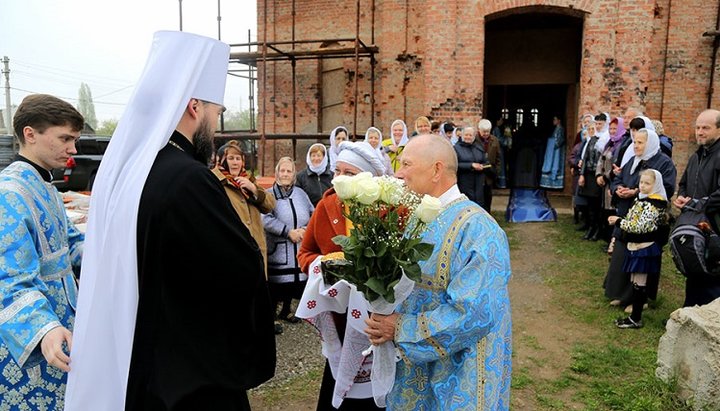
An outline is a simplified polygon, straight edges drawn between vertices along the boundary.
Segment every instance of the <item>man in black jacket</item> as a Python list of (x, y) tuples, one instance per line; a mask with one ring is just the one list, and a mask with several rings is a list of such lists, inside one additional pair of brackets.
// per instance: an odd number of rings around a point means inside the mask
[[(690, 158), (687, 167), (679, 184), (678, 198), (672, 203), (684, 213), (703, 211), (707, 214), (711, 215), (720, 211), (720, 144), (718, 140), (720, 136), (720, 110), (704, 110), (696, 119), (695, 133), (699, 148)], [(704, 305), (720, 297), (720, 277), (712, 277), (702, 273), (688, 273), (686, 281), (686, 295), (684, 306)]]

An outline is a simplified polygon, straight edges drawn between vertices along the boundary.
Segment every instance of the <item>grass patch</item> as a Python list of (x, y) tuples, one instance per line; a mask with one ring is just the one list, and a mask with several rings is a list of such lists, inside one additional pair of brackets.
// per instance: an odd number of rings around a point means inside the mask
[[(514, 373), (513, 378), (519, 378), (520, 382), (512, 387), (528, 389), (536, 393), (536, 400), (540, 410), (569, 409), (562, 399), (571, 396), (573, 401), (588, 410), (667, 411), (688, 411), (692, 409), (675, 396), (675, 385), (663, 383), (655, 377), (658, 341), (664, 330), (663, 320), (668, 318), (671, 312), (682, 306), (684, 295), (684, 279), (676, 270), (667, 250), (663, 258), (659, 297), (650, 309), (643, 313), (644, 328), (640, 330), (618, 330), (613, 323), (614, 319), (625, 314), (608, 304), (602, 286), (608, 263), (607, 255), (601, 250), (602, 242), (582, 241), (569, 216), (560, 216), (558, 223), (547, 226), (551, 234), (546, 247), (554, 255), (541, 270), (544, 281), (553, 291), (555, 301), (574, 321), (594, 327), (599, 332), (597, 337), (572, 347), (570, 367), (554, 380), (535, 379), (522, 370)], [(505, 225), (509, 236), (517, 236), (512, 225)], [(528, 345), (533, 348), (532, 341), (525, 341)]]
[(297, 403), (307, 401), (312, 402), (317, 400), (319, 388), (322, 380), (323, 368), (316, 369), (311, 369), (302, 375), (298, 375), (283, 383), (269, 386), (264, 386), (250, 391), (249, 396), (254, 407), (259, 406), (264, 409), (273, 407), (287, 402), (291, 398), (293, 403)]

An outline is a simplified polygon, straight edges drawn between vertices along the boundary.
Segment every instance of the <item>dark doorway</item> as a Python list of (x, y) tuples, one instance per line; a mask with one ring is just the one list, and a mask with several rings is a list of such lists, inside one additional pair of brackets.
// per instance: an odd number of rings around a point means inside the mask
[[(559, 116), (566, 131), (566, 141), (573, 137), (576, 123), (577, 101), (576, 91), (579, 85), (583, 20), (580, 16), (553, 13), (551, 8), (542, 7), (538, 9), (528, 8), (512, 14), (491, 15), (486, 18), (485, 79), (485, 116), (494, 123), (503, 116), (506, 125), (510, 125), (513, 135), (513, 148), (506, 152), (508, 183), (512, 185), (517, 154), (523, 147), (531, 147), (536, 156), (534, 163), (539, 178), (546, 143), (554, 128), (552, 121), (554, 115)], [(564, 192), (569, 192), (569, 177), (567, 172)]]

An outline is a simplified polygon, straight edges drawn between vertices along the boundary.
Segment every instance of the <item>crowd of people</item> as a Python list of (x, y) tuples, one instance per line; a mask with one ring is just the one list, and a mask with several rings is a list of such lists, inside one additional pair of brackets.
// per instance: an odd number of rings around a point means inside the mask
[[(573, 197), (574, 219), (585, 240), (596, 241), (600, 239), (607, 241), (606, 251), (609, 256), (609, 265), (603, 286), (610, 305), (620, 307), (627, 315), (615, 320), (618, 328), (642, 328), (642, 311), (647, 307), (647, 301), (657, 299), (663, 248), (668, 242), (671, 229), (692, 216), (710, 216), (715, 212), (706, 199), (720, 194), (720, 173), (716, 157), (720, 112), (713, 110), (703, 111), (696, 120), (695, 132), (699, 148), (692, 156), (679, 184), (678, 198), (672, 203), (681, 211), (677, 224), (671, 212), (671, 199), (676, 189), (677, 168), (672, 159), (673, 140), (665, 135), (662, 122), (648, 118), (637, 108), (628, 108), (623, 117), (611, 117), (608, 113), (584, 114), (581, 118), (581, 126), (568, 159), (568, 166), (573, 177)], [(706, 304), (720, 296), (720, 280), (705, 273), (684, 273), (687, 277), (685, 306)], [(697, 166), (701, 161), (705, 166), (701, 171)]]
[[(436, 128), (428, 117), (417, 118), (412, 136), (403, 120), (392, 121), (385, 140), (381, 128), (369, 127), (363, 141), (352, 142), (346, 126), (335, 127), (327, 142), (314, 143), (306, 153), (306, 167), (298, 172), (295, 159), (284, 157), (276, 163), (274, 185), (264, 190), (245, 167), (245, 154), (236, 140), (214, 149), (213, 138), (223, 106), (229, 46), (217, 40), (182, 32), (158, 32), (145, 68), (105, 154), (92, 193), (87, 233), (81, 234), (67, 218), (59, 193), (50, 183), (50, 169), (63, 166), (72, 154), (85, 121), (73, 106), (55, 97), (41, 94), (26, 97), (15, 112), (14, 127), (21, 148), (15, 161), (0, 173), (0, 235), (3, 245), (0, 273), (2, 292), (0, 365), (6, 378), (1, 381), (3, 409), (128, 410), (250, 410), (247, 391), (273, 377), (276, 358), (274, 335), (282, 331), (281, 321), (296, 323), (292, 301), (308, 291), (309, 265), (341, 249), (331, 238), (351, 228), (331, 183), (333, 177), (364, 172), (401, 178), (415, 194), (436, 196), (445, 208), (424, 234), (424, 242), (440, 244), (421, 268), (432, 287), (418, 286), (392, 316), (372, 315), (361, 332), (346, 323), (348, 302), (333, 294), (334, 311), (310, 320), (320, 329), (326, 364), (317, 409), (433, 409), (508, 409), (511, 365), (511, 319), (507, 286), (510, 276), (509, 249), (505, 233), (481, 206), (489, 207), (490, 191), (500, 159), (488, 120), (459, 129), (446, 122)], [(395, 341), (405, 358), (398, 366), (393, 389), (377, 397), (370, 371), (374, 354), (361, 354), (368, 345)], [(81, 265), (79, 278), (72, 270)]]

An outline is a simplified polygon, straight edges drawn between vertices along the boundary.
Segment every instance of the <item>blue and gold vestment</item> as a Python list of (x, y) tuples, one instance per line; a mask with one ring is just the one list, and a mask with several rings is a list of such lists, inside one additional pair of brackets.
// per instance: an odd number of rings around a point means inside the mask
[(77, 296), (77, 286), (71, 266), (80, 264), (84, 236), (69, 222), (59, 192), (48, 182), (43, 180), (37, 169), (27, 162), (15, 161), (0, 173), (0, 322), (0, 411), (13, 410), (62, 410), (66, 379), (66, 374), (57, 368), (48, 365), (41, 352), (40, 343), (47, 332), (61, 325), (72, 330)]

